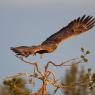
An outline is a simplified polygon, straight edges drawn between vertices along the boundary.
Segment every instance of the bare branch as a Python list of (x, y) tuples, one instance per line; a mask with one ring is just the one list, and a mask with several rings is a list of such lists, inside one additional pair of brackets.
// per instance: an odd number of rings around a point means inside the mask
[(20, 56), (21, 57), (17, 56), (17, 58), (18, 58), (24, 62), (34, 66), (34, 72), (36, 68), (37, 73), (38, 72), (42, 77), (43, 75), (40, 71), (38, 67), (38, 63), (36, 62), (33, 63), (25, 60), (26, 59), (22, 59), (24, 58)]
[[(72, 66), (72, 64), (71, 65), (67, 65), (66, 63), (69, 63), (70, 61), (71, 63), (75, 63), (75, 64), (84, 63), (84, 61), (82, 59), (79, 58), (70, 59), (70, 60), (61, 63), (61, 64), (56, 64), (54, 62), (50, 61), (45, 66), (45, 71), (47, 71), (50, 64), (52, 64), (53, 66), (58, 66), (61, 67), (61, 66)], [(78, 60), (77, 62), (74, 61)], [(71, 61), (72, 61), (72, 62)], [(65, 64), (66, 64), (66, 65)]]

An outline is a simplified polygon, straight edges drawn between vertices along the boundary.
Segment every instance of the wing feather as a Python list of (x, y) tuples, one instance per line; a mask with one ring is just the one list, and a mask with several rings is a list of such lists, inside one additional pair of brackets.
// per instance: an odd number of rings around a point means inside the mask
[(95, 18), (92, 17), (94, 16), (89, 16), (83, 15), (83, 16), (76, 19), (72, 21), (65, 27), (64, 27), (60, 30), (54, 34), (52, 35), (43, 42), (42, 45), (49, 44), (54, 44), (58, 45), (59, 43), (63, 42), (67, 39), (80, 34), (84, 32), (86, 32), (90, 29), (95, 26)]

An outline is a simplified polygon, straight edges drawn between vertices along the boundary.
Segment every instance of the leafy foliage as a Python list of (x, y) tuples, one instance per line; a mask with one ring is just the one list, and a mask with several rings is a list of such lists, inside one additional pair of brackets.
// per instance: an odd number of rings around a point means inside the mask
[(89, 95), (90, 92), (90, 95), (94, 95), (95, 93), (94, 89), (95, 91), (94, 85), (95, 87), (95, 73), (92, 73), (91, 75), (91, 70), (89, 67), (88, 71), (85, 71), (83, 67), (82, 68), (79, 72), (78, 67), (76, 64), (72, 64), (72, 65), (70, 69), (66, 71), (66, 74), (64, 80), (63, 79), (62, 83), (66, 83), (66, 84), (70, 86), (66, 88), (61, 89), (63, 90), (61, 91), (66, 94), (64, 95)]
[[(30, 91), (29, 90), (25, 85), (25, 80), (22, 78), (12, 78), (14, 79), (6, 80), (2, 83), (4, 84), (2, 88), (3, 92), (2, 95), (30, 95)], [(1, 95), (1, 94), (0, 93), (0, 95)]]

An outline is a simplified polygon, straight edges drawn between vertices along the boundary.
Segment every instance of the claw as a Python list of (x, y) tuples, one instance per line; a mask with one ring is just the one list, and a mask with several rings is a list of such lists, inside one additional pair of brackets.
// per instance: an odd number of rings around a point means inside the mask
[(42, 59), (44, 56), (42, 53), (40, 57)]

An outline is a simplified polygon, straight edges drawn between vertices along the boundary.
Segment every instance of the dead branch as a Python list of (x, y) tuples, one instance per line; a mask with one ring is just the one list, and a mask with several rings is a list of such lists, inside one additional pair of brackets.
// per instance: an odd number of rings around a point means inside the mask
[[(72, 64), (70, 65), (66, 64), (68, 63), (72, 61), (74, 61), (71, 63), (79, 64), (80, 63), (84, 63), (84, 61), (82, 59), (78, 58), (73, 58), (75, 59), (71, 59), (67, 61), (63, 62), (60, 64), (55, 64), (54, 62), (50, 61), (45, 65), (45, 71), (47, 71), (50, 64), (52, 64), (52, 65), (57, 67), (60, 66), (58, 67), (67, 66), (72, 66)], [(78, 60), (77, 62), (73, 62), (77, 60)]]
[[(81, 85), (86, 85), (90, 82), (88, 81), (85, 82), (81, 81), (77, 82), (73, 82), (70, 84), (63, 84), (59, 82), (59, 79), (56, 79), (56, 77), (54, 73), (52, 73), (54, 72), (48, 69), (50, 65), (52, 65), (56, 67), (73, 66), (71, 65), (73, 64), (77, 64), (78, 65), (80, 63), (84, 63), (85, 61), (82, 57), (78, 58), (71, 59), (66, 61), (59, 64), (55, 64), (55, 63), (51, 61), (47, 62), (45, 66), (44, 65), (44, 70), (42, 73), (39, 69), (39, 67), (38, 62), (34, 62), (34, 63), (27, 61), (21, 56), (15, 56), (18, 58), (25, 63), (26, 63), (33, 66), (34, 68), (33, 69), (33, 73), (32, 74), (24, 73), (20, 73), (14, 76), (8, 77), (11, 79), (17, 77), (26, 76), (32, 79), (33, 78), (35, 78), (41, 80), (43, 83), (39, 90), (37, 90), (39, 91), (33, 94), (30, 95), (46, 95), (47, 91), (46, 87), (48, 83), (49, 84), (53, 85), (56, 89), (54, 90), (54, 94), (52, 95), (54, 95), (59, 88), (71, 88), (72, 86)], [(86, 55), (86, 54), (85, 52), (83, 55), (84, 59)], [(52, 79), (49, 79), (49, 76), (52, 76)], [(30, 85), (30, 82), (29, 83)]]
[(33, 63), (25, 60), (26, 59), (22, 59), (24, 58), (20, 56), (19, 58), (17, 55), (17, 59), (18, 58), (25, 63), (29, 63), (27, 64), (35, 66), (34, 67), (34, 73), (36, 68), (37, 73), (38, 72), (42, 77), (43, 75), (40, 71), (38, 65), (38, 63), (36, 62)]

